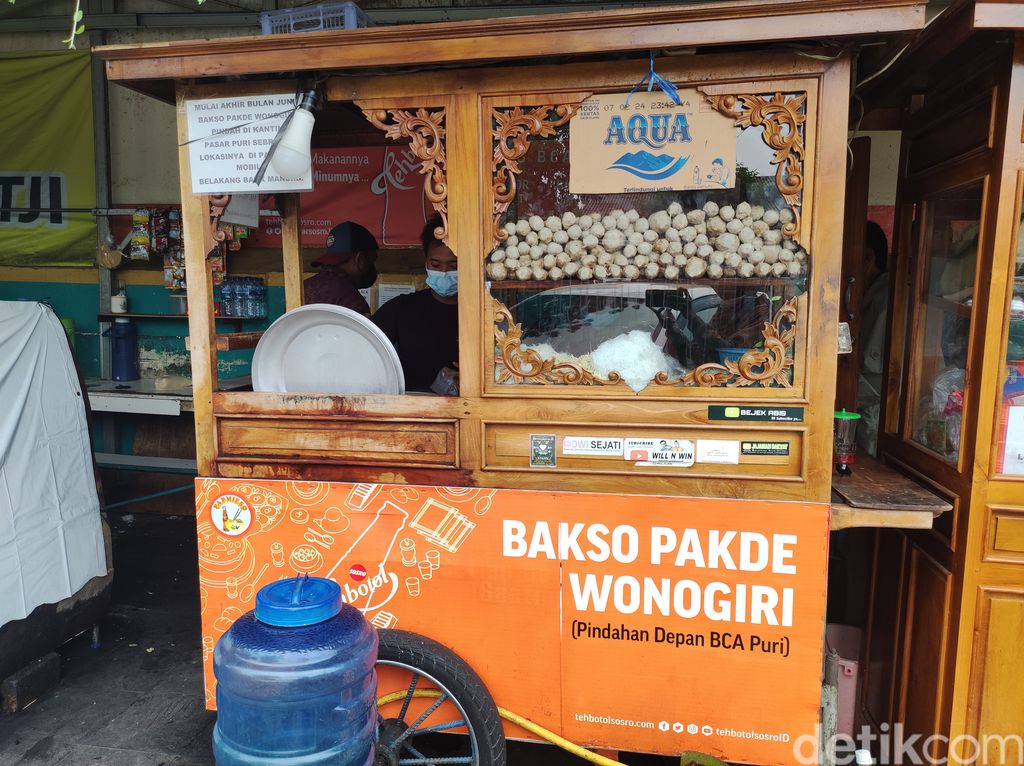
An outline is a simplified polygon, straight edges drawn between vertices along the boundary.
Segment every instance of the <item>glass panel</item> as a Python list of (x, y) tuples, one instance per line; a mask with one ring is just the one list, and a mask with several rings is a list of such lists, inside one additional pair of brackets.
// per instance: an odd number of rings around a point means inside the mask
[(1015, 254), (1014, 273), (1008, 320), (1009, 326), (1006, 359), (1006, 376), (1002, 390), (1000, 417), (997, 433), (996, 456), (998, 472), (1007, 475), (1024, 476), (1024, 223), (1018, 229), (1018, 239)]
[[(805, 291), (810, 257), (792, 236), (799, 213), (781, 196), (776, 179), (776, 153), (764, 142), (762, 127), (736, 128), (736, 179), (730, 188), (620, 194), (573, 194), (569, 192), (569, 124), (564, 124), (542, 137), (533, 137), (514, 177), (516, 194), (499, 220), (509, 235), (487, 257), (488, 289), (498, 305), (494, 381), (509, 384), (525, 383), (625, 385), (637, 393), (664, 394), (678, 387), (744, 385), (761, 376), (771, 386), (791, 386), (795, 304), (786, 305)], [(694, 167), (696, 177), (711, 179), (714, 169)], [(778, 328), (765, 330), (774, 318)]]
[(965, 378), (983, 189), (982, 182), (945, 191), (925, 199), (923, 241), (919, 302), (917, 318), (917, 344), (910, 371), (913, 384), (911, 393), (913, 406), (910, 438), (952, 462), (959, 456)]

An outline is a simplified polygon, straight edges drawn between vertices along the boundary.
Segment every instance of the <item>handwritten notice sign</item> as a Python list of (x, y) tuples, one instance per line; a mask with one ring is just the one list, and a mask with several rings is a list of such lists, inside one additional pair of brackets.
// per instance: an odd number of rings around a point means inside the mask
[(598, 94), (583, 102), (580, 112), (570, 121), (570, 193), (585, 194), (732, 188), (735, 184), (736, 131), (732, 120), (712, 109), (696, 89), (679, 90), (681, 106), (661, 92)]
[(254, 182), (254, 178), (283, 122), (295, 105), (295, 93), (185, 100), (189, 152), (192, 190), (194, 194), (251, 192), (306, 191), (313, 189), (312, 169), (297, 180), (284, 179), (269, 167), (259, 187)]

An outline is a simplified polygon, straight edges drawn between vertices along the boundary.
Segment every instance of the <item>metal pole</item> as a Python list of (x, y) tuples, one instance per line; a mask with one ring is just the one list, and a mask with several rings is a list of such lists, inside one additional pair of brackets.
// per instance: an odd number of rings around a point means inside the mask
[[(94, 138), (95, 198), (96, 208), (110, 208), (110, 154), (108, 104), (108, 90), (103, 62), (94, 57), (92, 61), (92, 98)], [(101, 314), (110, 313), (113, 277), (110, 269), (98, 267), (98, 309)], [(99, 325), (100, 361), (101, 378), (108, 379), (112, 376), (110, 339), (103, 334), (110, 329), (110, 323), (101, 321)], [(97, 245), (104, 243), (112, 234), (109, 220), (102, 216), (97, 219)], [(109, 3), (110, 9), (106, 8), (107, 0), (89, 0), (88, 10), (91, 15), (112, 10), (113, 2)], [(105, 33), (101, 31), (90, 31), (90, 44), (101, 44), (105, 42)]]

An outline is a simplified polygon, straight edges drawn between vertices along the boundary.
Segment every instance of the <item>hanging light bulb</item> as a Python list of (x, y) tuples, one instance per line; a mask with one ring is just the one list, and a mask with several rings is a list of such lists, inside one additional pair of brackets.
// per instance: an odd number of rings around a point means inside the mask
[(311, 111), (317, 106), (318, 98), (316, 91), (310, 90), (303, 95), (302, 99), (282, 133), (270, 161), (271, 168), (284, 179), (293, 180), (301, 178), (311, 167), (311, 136), (315, 119)]

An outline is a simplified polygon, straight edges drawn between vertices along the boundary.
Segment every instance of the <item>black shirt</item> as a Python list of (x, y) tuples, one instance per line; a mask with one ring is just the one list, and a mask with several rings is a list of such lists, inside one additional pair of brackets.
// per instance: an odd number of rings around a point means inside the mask
[(395, 346), (403, 368), (407, 390), (428, 391), (440, 370), (445, 367), (453, 367), (458, 361), (458, 305), (438, 301), (429, 288), (399, 296), (388, 301), (372, 316), (372, 320), (388, 337)]

